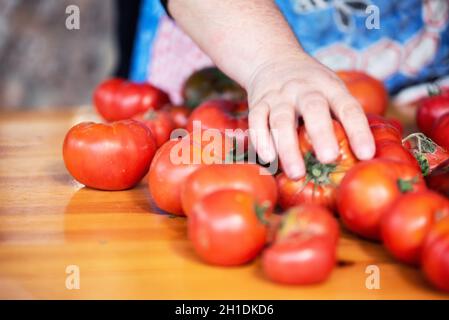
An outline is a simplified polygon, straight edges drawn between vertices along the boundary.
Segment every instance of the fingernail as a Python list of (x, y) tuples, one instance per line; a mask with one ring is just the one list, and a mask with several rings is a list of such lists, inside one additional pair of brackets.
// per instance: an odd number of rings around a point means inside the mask
[(375, 148), (366, 144), (363, 144), (357, 148), (357, 153), (356, 151), (357, 157), (361, 160), (367, 160), (372, 159), (375, 153)]
[(336, 160), (338, 156), (339, 151), (338, 149), (330, 148), (324, 148), (320, 153), (319, 157), (319, 161), (323, 163), (330, 163)]

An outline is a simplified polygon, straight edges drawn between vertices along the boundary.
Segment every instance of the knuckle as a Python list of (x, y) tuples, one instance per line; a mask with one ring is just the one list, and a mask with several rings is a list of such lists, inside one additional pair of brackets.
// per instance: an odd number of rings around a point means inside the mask
[(291, 123), (293, 124), (294, 117), (290, 107), (286, 107), (282, 108), (278, 107), (271, 110), (269, 119), (270, 123), (270, 126), (273, 127), (282, 128)]

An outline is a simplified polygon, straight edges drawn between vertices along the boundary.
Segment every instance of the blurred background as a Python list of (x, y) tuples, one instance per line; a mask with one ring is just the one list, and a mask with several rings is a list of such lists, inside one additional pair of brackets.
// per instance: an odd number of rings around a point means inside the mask
[[(99, 1), (85, 0), (0, 0), (0, 109), (45, 108), (53, 106), (68, 107), (90, 103), (92, 92), (96, 84), (108, 76), (115, 75), (126, 77), (129, 71), (129, 65), (140, 4), (139, 0), (103, 0)], [(66, 7), (74, 4), (80, 8), (80, 30), (70, 30), (66, 29)]]

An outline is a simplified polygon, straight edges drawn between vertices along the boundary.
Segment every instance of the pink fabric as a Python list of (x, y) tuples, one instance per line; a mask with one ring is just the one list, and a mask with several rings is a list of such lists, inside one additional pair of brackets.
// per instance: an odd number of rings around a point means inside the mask
[(149, 82), (159, 87), (168, 92), (173, 102), (177, 104), (182, 103), (181, 91), (182, 85), (187, 77), (194, 71), (213, 64), (210, 58), (182, 31), (177, 27), (171, 19), (165, 16), (161, 19), (160, 23), (154, 44), (151, 60), (152, 62), (149, 66)]

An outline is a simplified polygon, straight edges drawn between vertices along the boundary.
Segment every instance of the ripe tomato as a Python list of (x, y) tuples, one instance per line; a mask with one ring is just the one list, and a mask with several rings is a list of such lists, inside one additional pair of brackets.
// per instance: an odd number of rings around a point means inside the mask
[(384, 159), (394, 160), (399, 162), (403, 162), (420, 168), (418, 163), (415, 157), (401, 144), (397, 142), (390, 140), (380, 140), (376, 142), (376, 149), (375, 158)]
[(206, 166), (199, 169), (193, 173), (188, 177), (183, 185), (181, 192), (181, 202), (184, 213), (188, 216), (196, 203), (206, 195), (219, 190), (226, 189), (232, 189), (245, 191), (252, 194), (259, 203), (267, 204), (272, 210), (275, 205), (277, 200), (277, 188), (275, 180), (271, 174), (264, 168), (256, 164), (244, 163), (236, 164), (215, 164)]
[(449, 90), (435, 95), (430, 96), (420, 100), (416, 115), (416, 120), (419, 130), (430, 137), (433, 127), (437, 119), (439, 119), (443, 114), (449, 113)]
[(449, 198), (449, 160), (446, 160), (436, 167), (430, 174), (431, 175), (426, 176), (426, 181), (429, 188), (442, 194)]
[(375, 141), (388, 140), (400, 143), (402, 142), (402, 137), (400, 132), (393, 126), (389, 124), (374, 124), (369, 126), (373, 135), (373, 137)]
[(158, 148), (163, 144), (170, 139), (170, 134), (175, 128), (174, 123), (170, 115), (167, 111), (161, 110), (156, 111), (151, 110), (142, 115), (141, 119), (150, 130), (155, 138)]
[(125, 120), (108, 124), (101, 124), (90, 122), (84, 122), (72, 127), (65, 137), (63, 148), (63, 157), (67, 169), (76, 180), (89, 187), (104, 190), (121, 190), (130, 188), (137, 184), (147, 172), (156, 150), (156, 144), (149, 129), (142, 123), (132, 120)]
[(344, 82), (348, 90), (359, 102), (366, 113), (371, 113), (381, 115), (385, 114), (388, 104), (388, 93), (382, 82), (362, 72), (351, 70), (346, 71), (338, 71), (337, 74)]
[(425, 237), (436, 220), (449, 215), (449, 200), (438, 194), (430, 191), (420, 191), (422, 192), (411, 193), (400, 196), (392, 206), (383, 216), (381, 222), (381, 233), (383, 242), (385, 246), (394, 257), (403, 262), (416, 265), (420, 262), (422, 247)]
[(438, 288), (445, 291), (449, 291), (449, 218), (445, 218), (440, 220), (432, 227), (427, 236), (423, 247), (422, 260), (421, 262), (424, 273), (429, 281)]
[(441, 146), (447, 150), (449, 150), (449, 113), (446, 114), (442, 116), (436, 121), (432, 130), (431, 137), (437, 144)]
[(401, 194), (406, 192), (422, 190), (426, 188), (422, 175), (419, 169), (415, 166), (390, 160), (380, 159), (375, 159), (368, 161), (361, 162), (348, 171), (343, 179), (337, 192), (337, 206), (343, 222), (350, 230), (357, 234), (366, 238), (376, 240), (380, 239), (380, 224), (381, 218)]
[(183, 128), (187, 125), (189, 114), (190, 116), (190, 109), (185, 106), (179, 105), (168, 105), (164, 110), (168, 111), (171, 117), (173, 122), (174, 122), (175, 128)]
[(331, 209), (335, 208), (335, 193), (337, 188), (345, 174), (357, 161), (350, 148), (348, 140), (340, 123), (334, 120), (334, 131), (336, 135), (339, 146), (339, 156), (335, 162), (331, 164), (322, 164), (315, 158), (312, 145), (304, 126), (300, 127), (298, 134), (300, 149), (304, 157), (306, 168), (306, 176), (298, 180), (289, 179), (284, 173), (280, 173), (276, 178), (279, 191), (279, 204), (284, 209), (304, 203), (313, 203), (325, 206)]
[(331, 212), (321, 206), (310, 204), (291, 208), (283, 214), (278, 226), (273, 243), (264, 251), (262, 262), (263, 269), (268, 278), (273, 281), (288, 284), (310, 284), (324, 281), (330, 274), (335, 264), (336, 249), (339, 235), (339, 228), (335, 218), (333, 218)]
[(370, 126), (383, 125), (388, 125), (392, 126), (397, 129), (400, 134), (401, 136), (403, 132), (403, 127), (400, 121), (394, 118), (387, 118), (383, 116), (377, 114), (367, 113), (366, 115)]
[(226, 266), (232, 266), (244, 264), (254, 259), (263, 248), (266, 242), (268, 231), (265, 223), (266, 208), (262, 208), (255, 198), (251, 194), (238, 190), (222, 190), (211, 193), (205, 196), (196, 203), (192, 210), (188, 220), (188, 234), (195, 250), (201, 259), (210, 264)]
[(233, 146), (232, 140), (220, 135), (222, 139), (219, 143), (216, 141), (206, 141), (199, 137), (192, 135), (187, 135), (179, 140), (170, 140), (160, 147), (155, 156), (149, 171), (149, 188), (152, 198), (157, 206), (162, 209), (173, 214), (184, 215), (181, 204), (181, 187), (189, 175), (202, 166), (214, 163), (221, 163), (225, 160), (228, 150), (232, 150)]
[(114, 121), (128, 119), (152, 109), (156, 110), (161, 108), (166, 104), (170, 102), (168, 95), (164, 92), (148, 83), (135, 83), (127, 81), (123, 79), (116, 78), (112, 78), (101, 83), (95, 90), (93, 100), (95, 106), (100, 115), (107, 121)]
[(432, 172), (436, 167), (449, 158), (449, 152), (444, 149), (422, 133), (412, 133), (403, 140), (404, 147), (408, 149), (410, 153), (414, 155), (418, 162), (421, 168), (423, 175), (426, 176)]
[[(225, 100), (210, 100), (203, 103), (194, 110), (189, 117), (186, 129), (190, 132), (192, 132), (195, 120), (199, 122), (202, 130), (213, 129), (217, 129), (226, 134), (226, 130), (231, 130), (227, 134), (231, 137), (235, 137), (240, 144), (246, 142), (247, 138), (247, 133), (245, 132), (248, 128), (248, 112), (244, 108), (245, 104), (237, 103)], [(241, 132), (232, 132), (240, 128)]]

